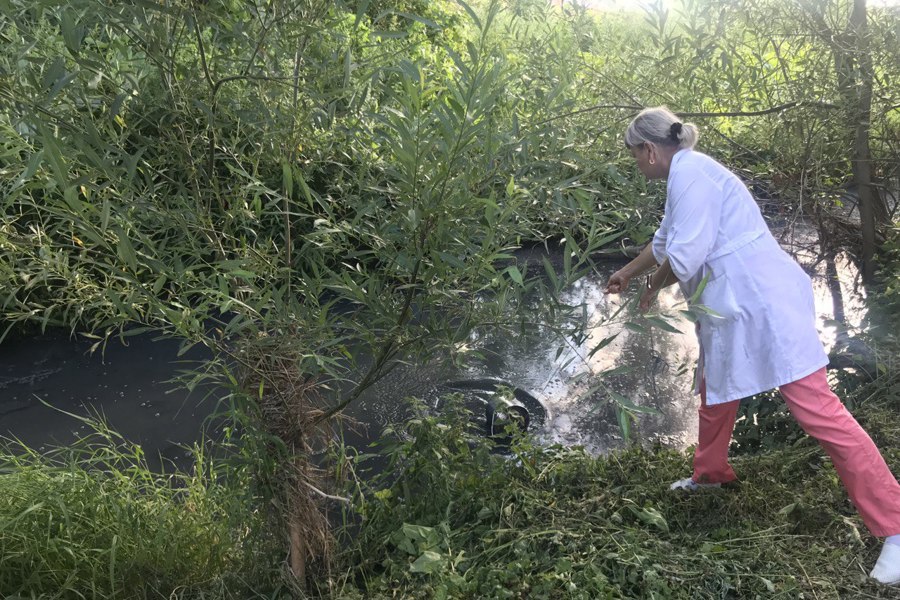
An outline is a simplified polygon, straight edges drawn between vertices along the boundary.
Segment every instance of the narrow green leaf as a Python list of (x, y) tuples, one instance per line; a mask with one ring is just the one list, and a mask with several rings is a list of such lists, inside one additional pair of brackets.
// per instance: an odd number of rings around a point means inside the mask
[(258, 276), (254, 273), (243, 269), (234, 269), (229, 272), (229, 274), (235, 277), (238, 277), (246, 279), (254, 279)]
[(699, 299), (703, 292), (709, 280), (709, 273), (703, 277), (697, 288), (689, 300), (689, 304), (693, 304), (699, 301)]
[(76, 55), (80, 52), (80, 48), (82, 43), (85, 31), (84, 26), (76, 25), (72, 9), (66, 8), (61, 11), (60, 26), (63, 36), (65, 44), (71, 53)]
[(76, 71), (66, 73), (63, 77), (56, 80), (56, 81), (48, 93), (46, 100), (51, 100), (70, 82), (76, 77), (79, 72)]
[(652, 325), (661, 329), (664, 331), (671, 333), (681, 334), (682, 332), (663, 319), (662, 317), (653, 315), (655, 316), (646, 316), (644, 319)]
[(125, 93), (121, 93), (116, 95), (113, 101), (110, 106), (108, 114), (109, 119), (112, 120), (119, 114), (123, 106), (125, 101), (129, 95)]
[(627, 411), (622, 408), (617, 406), (616, 408), (617, 418), (622, 435), (625, 440), (630, 440), (631, 435), (631, 422), (632, 416)]
[(115, 575), (116, 569), (115, 570), (116, 562), (116, 556), (118, 544), (118, 534), (114, 534), (112, 538), (109, 561), (108, 574), (110, 586), (110, 591), (111, 589), (115, 595), (117, 580)]
[(613, 232), (595, 239), (590, 240), (590, 252), (601, 248), (621, 237), (624, 233), (624, 231), (617, 232)]
[(699, 304), (692, 305), (690, 310), (695, 313), (701, 313), (709, 315), (716, 318), (722, 318), (722, 316), (718, 313), (712, 309), (704, 305)]
[(607, 346), (618, 337), (619, 333), (617, 333), (603, 339), (596, 345), (592, 348), (587, 357), (590, 358), (600, 350)]
[(631, 412), (637, 413), (652, 414), (656, 415), (661, 414), (659, 410), (652, 407), (641, 406), (635, 404), (629, 399), (623, 395), (612, 390), (608, 390), (610, 398), (615, 404)]
[(373, 31), (372, 36), (376, 38), (391, 39), (401, 39), (409, 37), (409, 32), (403, 30), (399, 31)]
[(435, 29), (441, 29), (440, 25), (433, 21), (412, 13), (402, 12), (396, 12), (397, 15), (420, 23), (430, 28)]
[(696, 314), (692, 310), (688, 309), (689, 310), (681, 310), (679, 311), (689, 322), (696, 323), (698, 318)]
[(300, 187), (308, 206), (312, 208), (314, 204), (314, 201), (312, 193), (307, 184), (301, 170), (297, 169), (295, 173), (296, 177), (295, 178)]
[(12, 186), (12, 190), (15, 190), (25, 184), (25, 182), (32, 178), (39, 168), (43, 158), (43, 150), (39, 150), (39, 151), (32, 153), (24, 170), (16, 180)]
[(133, 327), (123, 331), (119, 334), (123, 337), (131, 337), (140, 335), (147, 332), (154, 331), (154, 328), (145, 326), (146, 327)]
[(628, 322), (624, 324), (625, 328), (637, 333), (646, 333), (647, 329), (639, 324), (632, 322)]
[(345, 52), (344, 63), (344, 80), (343, 87), (349, 87), (351, 79), (352, 65), (352, 50), (348, 47)]
[(44, 147), (44, 152), (53, 172), (56, 182), (60, 187), (64, 186), (68, 180), (68, 170), (60, 150), (53, 135), (46, 129), (42, 127), (42, 134), (41, 136)]
[(370, 4), (371, 0), (362, 0), (358, 3), (357, 8), (356, 17), (353, 25), (354, 29), (358, 28), (358, 27)]
[(552, 281), (554, 292), (559, 292), (559, 283), (557, 275), (555, 269), (546, 256), (542, 256), (542, 260), (545, 271), (548, 277)]
[(56, 83), (60, 79), (65, 76), (66, 72), (65, 65), (65, 61), (62, 56), (57, 56), (47, 69), (43, 73), (42, 81), (43, 87), (48, 89)]
[(610, 377), (615, 375), (619, 375), (629, 373), (633, 371), (635, 367), (623, 365), (621, 366), (606, 370), (599, 374), (603, 377)]
[(291, 166), (286, 159), (282, 159), (281, 163), (282, 171), (282, 182), (284, 191), (288, 199), (292, 199), (294, 186), (293, 175)]
[(162, 288), (165, 284), (167, 280), (166, 274), (161, 274), (154, 283), (152, 287), (152, 292), (154, 296), (159, 294)]
[(74, 213), (80, 215), (83, 211), (82, 206), (82, 202), (78, 197), (77, 188), (73, 185), (69, 185), (64, 189), (63, 197), (66, 203), (72, 211)]
[(507, 267), (506, 271), (509, 275), (512, 280), (519, 285), (523, 285), (523, 276), (518, 267), (514, 266)]
[(440, 259), (443, 262), (455, 268), (462, 269), (466, 267), (465, 263), (455, 256), (449, 253), (443, 252), (436, 252), (436, 254)]
[(481, 21), (478, 16), (475, 12), (467, 3), (462, 0), (456, 0), (465, 10), (473, 21), (478, 29), (482, 29), (482, 25)]
[(107, 198), (104, 198), (102, 205), (101, 212), (101, 231), (105, 233), (109, 223), (111, 207), (110, 202)]
[(118, 226), (114, 226), (113, 230), (116, 234), (118, 239), (117, 252), (118, 257), (130, 267), (133, 271), (137, 271), (137, 257), (130, 240), (124, 230)]

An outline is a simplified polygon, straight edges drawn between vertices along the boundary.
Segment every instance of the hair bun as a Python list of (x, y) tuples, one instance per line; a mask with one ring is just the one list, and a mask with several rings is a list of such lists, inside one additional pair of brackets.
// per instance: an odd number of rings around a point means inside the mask
[(675, 141), (679, 141), (679, 136), (682, 131), (683, 127), (682, 122), (676, 122), (671, 125), (669, 134), (671, 138)]

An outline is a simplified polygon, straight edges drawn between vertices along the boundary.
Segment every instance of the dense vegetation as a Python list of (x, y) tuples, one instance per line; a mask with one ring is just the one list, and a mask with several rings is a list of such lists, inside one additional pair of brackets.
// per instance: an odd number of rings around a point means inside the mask
[[(900, 177), (900, 18), (897, 11), (838, 0), (806, 2), (687, 0), (669, 11), (657, 2), (642, 12), (603, 13), (538, 1), (296, 0), (184, 2), (10, 0), (0, 5), (0, 190), (0, 296), (2, 335), (29, 327), (62, 327), (103, 340), (152, 331), (210, 347), (216, 357), (196, 376), (230, 389), (227, 462), (198, 458), (196, 474), (169, 477), (149, 473), (137, 450), (114, 441), (44, 457), (18, 449), (3, 456), (0, 511), (0, 594), (27, 597), (266, 597), (301, 593), (353, 597), (824, 597), (876, 592), (848, 564), (871, 557), (871, 546), (820, 456), (803, 443), (740, 463), (757, 475), (735, 492), (688, 499), (665, 496), (660, 485), (685, 473), (687, 457), (656, 449), (592, 460), (576, 450), (535, 448), (523, 439), (513, 462), (488, 452), (455, 422), (441, 427), (424, 415), (386, 452), (397, 461), (393, 479), (356, 482), (353, 454), (332, 444), (336, 414), (399, 361), (446, 357), (464, 362), (471, 333), (492, 327), (513, 328), (535, 310), (556, 316), (558, 334), (579, 336), (581, 308), (561, 304), (558, 293), (590, 270), (601, 248), (645, 243), (659, 217), (663, 191), (639, 177), (621, 143), (621, 130), (639, 108), (664, 103), (702, 125), (704, 148), (737, 168), (772, 210), (811, 216), (821, 231), (824, 255), (846, 250), (858, 259), (884, 311), (896, 315), (898, 261), (890, 195)], [(858, 393), (884, 447), (899, 435), (887, 416), (896, 406), (895, 366), (883, 360), (881, 379)], [(516, 263), (514, 250), (539, 243), (563, 254), (562, 267)], [(347, 527), (337, 539), (327, 506), (342, 506)], [(859, 223), (840, 210), (853, 189), (860, 199)]]

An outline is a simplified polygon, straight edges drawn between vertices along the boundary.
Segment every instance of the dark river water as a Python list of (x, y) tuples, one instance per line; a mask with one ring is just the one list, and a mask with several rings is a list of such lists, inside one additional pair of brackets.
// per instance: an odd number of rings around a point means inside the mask
[[(691, 379), (697, 348), (691, 324), (684, 320), (672, 323), (683, 333), (670, 333), (657, 329), (642, 332), (624, 328), (623, 323), (607, 323), (608, 319), (630, 295), (608, 296), (602, 292), (609, 275), (625, 262), (610, 260), (566, 291), (565, 302), (584, 306), (590, 335), (581, 343), (556, 338), (540, 328), (524, 338), (490, 334), (475, 336), (468, 342), (486, 357), (462, 371), (438, 364), (399, 368), (366, 392), (349, 414), (363, 425), (349, 437), (358, 445), (377, 437), (383, 427), (407, 416), (402, 397), (418, 395), (434, 406), (442, 383), (451, 380), (499, 379), (527, 391), (547, 409), (547, 419), (533, 430), (542, 441), (585, 446), (591, 453), (602, 453), (626, 444), (606, 394), (611, 390), (638, 406), (653, 407), (659, 414), (641, 414), (633, 429), (636, 439), (681, 449), (695, 442), (698, 399), (691, 392)], [(139, 443), (154, 466), (163, 460), (185, 465), (187, 446), (201, 438), (204, 419), (216, 408), (217, 391), (208, 389), (189, 392), (173, 378), (208, 358), (201, 349), (177, 357), (178, 341), (141, 336), (129, 338), (127, 347), (112, 339), (103, 353), (88, 354), (92, 341), (69, 338), (66, 333), (54, 332), (25, 338), (9, 339), (0, 344), (0, 436), (13, 437), (34, 448), (68, 443), (87, 432), (85, 424), (67, 414), (102, 414), (111, 427), (133, 442)], [(835, 315), (827, 265), (814, 255), (815, 239), (809, 229), (784, 229), (782, 243), (813, 276), (821, 338), (828, 347), (835, 342), (835, 328), (825, 323)], [(835, 265), (848, 326), (859, 326), (865, 314), (864, 299), (854, 288), (856, 274), (847, 260)], [(674, 286), (660, 295), (660, 309), (673, 311), (683, 303)], [(590, 356), (590, 350), (601, 340), (617, 332), (619, 336), (604, 349)], [(618, 373), (600, 378), (600, 374), (618, 368)], [(607, 391), (592, 391), (600, 381)]]
[(44, 334), (9, 339), (0, 344), (0, 435), (17, 440), (35, 449), (67, 444), (89, 433), (89, 426), (67, 413), (83, 416), (101, 416), (126, 439), (142, 446), (150, 464), (157, 468), (163, 460), (177, 464), (190, 463), (186, 447), (201, 439), (203, 420), (214, 411), (217, 397), (214, 390), (200, 388), (191, 394), (176, 379), (181, 373), (209, 358), (203, 349), (193, 349), (178, 357), (179, 342), (175, 340), (156, 340), (151, 334), (127, 338), (127, 345), (111, 339), (104, 352), (88, 352), (96, 340), (71, 338), (67, 332), (53, 331)]
[[(377, 428), (402, 419), (405, 414), (397, 394), (404, 392), (428, 398), (436, 395), (435, 380), (495, 378), (530, 392), (548, 409), (547, 421), (534, 431), (542, 442), (584, 446), (591, 453), (598, 454), (627, 445), (608, 395), (611, 390), (637, 406), (655, 409), (655, 414), (641, 413), (632, 427), (632, 436), (641, 441), (682, 449), (696, 442), (698, 397), (692, 393), (692, 376), (698, 350), (692, 324), (685, 319), (670, 321), (681, 333), (670, 333), (654, 327), (639, 332), (626, 327), (625, 320), (643, 323), (632, 314), (609, 321), (624, 303), (633, 299), (634, 286), (624, 295), (607, 295), (603, 292), (608, 277), (627, 261), (614, 260), (600, 263), (594, 273), (576, 282), (561, 299), (569, 305), (584, 305), (589, 335), (580, 343), (552, 336), (547, 329), (535, 328), (532, 335), (515, 337), (489, 333), (473, 337), (469, 343), (486, 357), (464, 370), (452, 370), (441, 364), (399, 369), (364, 395), (352, 414), (358, 419)], [(811, 249), (816, 247), (813, 230), (797, 226), (781, 228), (783, 246), (801, 263), (813, 279), (820, 337), (829, 351), (836, 340), (836, 329), (831, 322), (834, 317), (834, 292), (839, 289), (845, 324), (851, 331), (860, 327), (866, 314), (864, 296), (856, 288), (856, 270), (849, 261), (839, 257), (834, 266), (838, 281), (830, 279), (827, 266)], [(672, 315), (687, 306), (674, 285), (661, 293), (654, 311)], [(591, 356), (591, 351), (600, 341), (617, 333), (615, 340)]]

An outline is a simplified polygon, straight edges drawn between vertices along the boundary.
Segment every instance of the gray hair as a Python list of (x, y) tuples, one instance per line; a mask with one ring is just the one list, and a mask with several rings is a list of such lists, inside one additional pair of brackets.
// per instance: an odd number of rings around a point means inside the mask
[(679, 118), (665, 106), (643, 109), (630, 123), (625, 134), (625, 146), (631, 148), (650, 141), (656, 145), (692, 149), (699, 139), (699, 129), (692, 123), (682, 123)]

